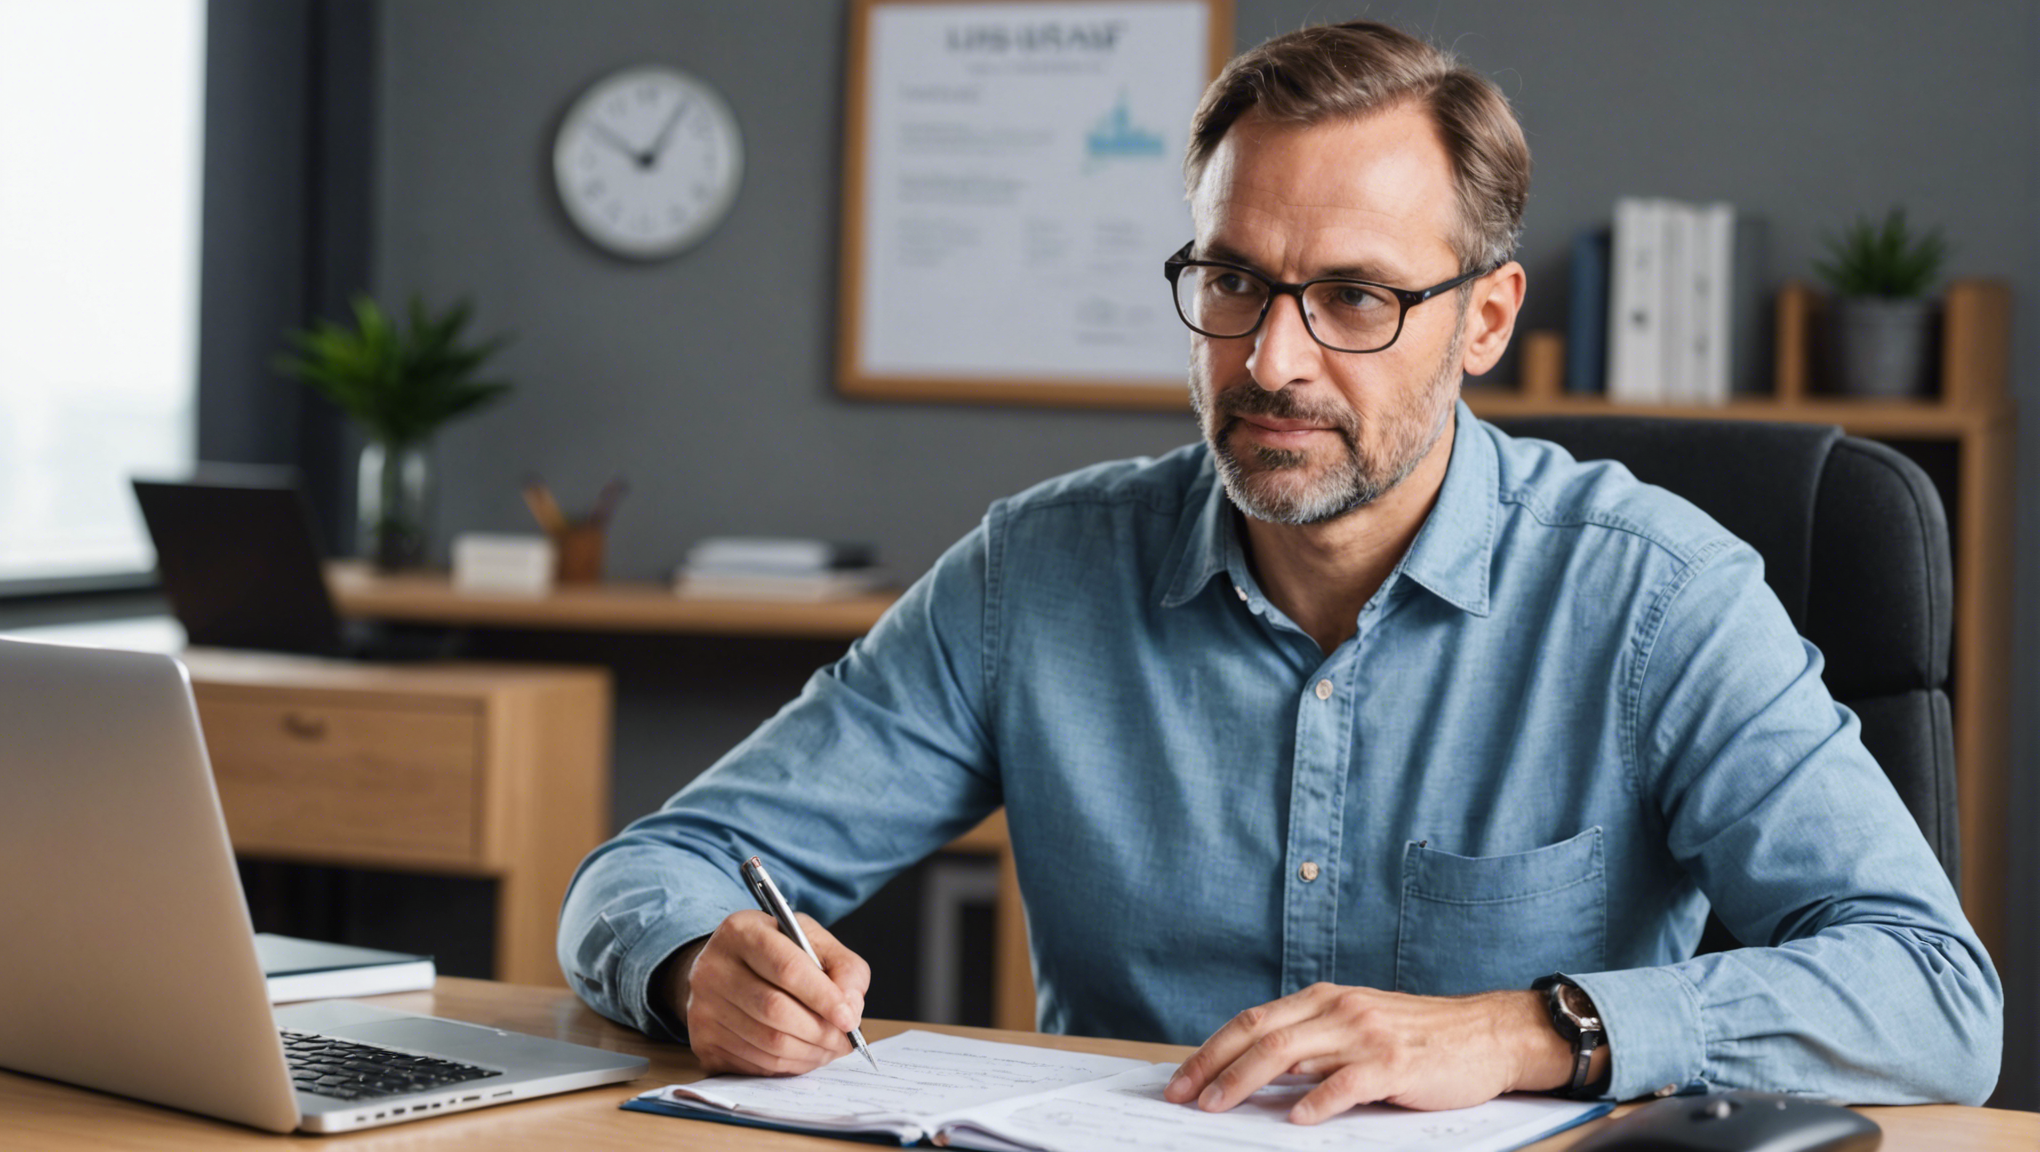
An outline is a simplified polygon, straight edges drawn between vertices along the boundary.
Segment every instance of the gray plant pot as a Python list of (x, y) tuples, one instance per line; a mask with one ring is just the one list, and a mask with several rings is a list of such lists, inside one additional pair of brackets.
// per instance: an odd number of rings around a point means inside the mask
[(1935, 392), (1938, 306), (1937, 299), (1840, 298), (1829, 305), (1826, 328), (1826, 378), (1830, 390), (1855, 395), (1887, 397), (1929, 396)]

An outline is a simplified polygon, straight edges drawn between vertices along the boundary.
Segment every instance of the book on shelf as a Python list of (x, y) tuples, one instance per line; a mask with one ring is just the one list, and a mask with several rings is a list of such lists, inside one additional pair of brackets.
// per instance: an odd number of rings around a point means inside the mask
[(1730, 243), (1730, 265), (1726, 276), (1728, 345), (1725, 353), (1730, 375), (1728, 393), (1771, 393), (1774, 356), (1773, 304), (1767, 286), (1768, 228), (1762, 219), (1739, 210), (1734, 213)]
[(432, 957), (257, 932), (255, 942), (272, 1003), (364, 996), (432, 989), (437, 975)]
[(1700, 318), (1694, 293), (1697, 240), (1697, 222), (1692, 206), (1670, 201), (1659, 201), (1655, 207), (1660, 230), (1659, 293), (1662, 320), (1658, 348), (1660, 401), (1685, 405), (1698, 401), (1699, 382), (1695, 378), (1693, 355)]
[(1616, 201), (1612, 227), (1607, 356), (1608, 368), (1606, 390), (1612, 400), (1646, 404), (1662, 399), (1661, 340), (1660, 214), (1656, 201), (1626, 197)]
[(1724, 202), (1700, 204), (1665, 199), (1624, 197), (1616, 202), (1609, 251), (1606, 352), (1608, 395), (1626, 403), (1725, 404), (1735, 391), (1761, 383), (1768, 357), (1764, 334), (1761, 226)]
[(1732, 338), (1729, 299), (1735, 213), (1732, 205), (1718, 203), (1695, 206), (1689, 216), (1695, 243), (1689, 268), (1690, 298), (1694, 319), (1687, 359), (1689, 402), (1720, 404), (1728, 400), (1733, 382), (1728, 350)]
[(1358, 1106), (1313, 1126), (1289, 1123), (1286, 1113), (1318, 1080), (1285, 1076), (1227, 1112), (1210, 1113), (1164, 1100), (1162, 1092), (1176, 1065), (910, 1030), (869, 1045), (880, 1069), (875, 1072), (854, 1056), (795, 1077), (718, 1076), (647, 1092), (622, 1104), (627, 1110), (903, 1145), (927, 1141), (951, 1148), (1059, 1152), (1098, 1148), (1250, 1148), (1272, 1150), (1364, 1147), (1382, 1152), (1507, 1151), (1607, 1113), (1610, 1104), (1510, 1094), (1473, 1108), (1425, 1113), (1384, 1105)]
[(1598, 395), (1606, 391), (1609, 311), (1609, 284), (1611, 229), (1594, 226), (1575, 235), (1571, 251), (1570, 298), (1565, 356), (1564, 390), (1572, 395)]

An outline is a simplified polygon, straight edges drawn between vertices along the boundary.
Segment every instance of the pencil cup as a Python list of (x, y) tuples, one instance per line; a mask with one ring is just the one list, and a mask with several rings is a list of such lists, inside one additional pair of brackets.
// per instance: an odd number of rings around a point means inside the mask
[(603, 526), (592, 524), (571, 524), (552, 532), (557, 562), (557, 582), (561, 584), (590, 583), (603, 579), (606, 536)]

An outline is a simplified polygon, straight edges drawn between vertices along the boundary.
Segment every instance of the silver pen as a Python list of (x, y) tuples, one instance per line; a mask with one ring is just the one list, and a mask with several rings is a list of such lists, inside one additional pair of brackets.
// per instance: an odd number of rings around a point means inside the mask
[[(784, 934), (800, 947), (820, 969), (823, 965), (799, 924), (791, 907), (769, 876), (760, 858), (754, 855), (741, 866), (741, 875), (762, 910), (773, 917)], [(876, 1072), (879, 1068), (859, 1029), (852, 1029), (847, 1034), (857, 1048)]]

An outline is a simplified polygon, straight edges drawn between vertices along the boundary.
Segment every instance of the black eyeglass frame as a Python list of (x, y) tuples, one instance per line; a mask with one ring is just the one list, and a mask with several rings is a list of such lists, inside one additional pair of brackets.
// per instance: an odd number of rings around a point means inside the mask
[[(1225, 261), (1193, 260), (1188, 256), (1196, 243), (1192, 240), (1164, 262), (1164, 275), (1171, 285), (1171, 296), (1180, 319), (1193, 331), (1212, 339), (1240, 339), (1253, 335), (1265, 321), (1268, 311), (1279, 295), (1295, 296), (1306, 330), (1317, 343), (1332, 351), (1354, 354), (1369, 354), (1386, 350), (1398, 339), (1410, 308), (1496, 270), (1500, 265), (1477, 269), (1424, 289), (1410, 290), (1349, 277), (1322, 277), (1298, 283), (1277, 281), (1254, 269)], [(1302, 294), (1309, 288), (1322, 283), (1359, 285), (1386, 291), (1398, 300), (1400, 309), (1395, 330), (1386, 343), (1368, 349), (1342, 348), (1325, 340), (1315, 330)], [(1210, 332), (1192, 323), (1184, 312), (1177, 286), (1182, 270), (1194, 266), (1216, 267), (1246, 275), (1266, 286), (1268, 291), (1255, 320), (1244, 332), (1226, 335)]]

